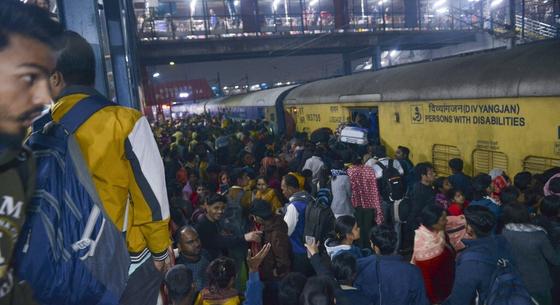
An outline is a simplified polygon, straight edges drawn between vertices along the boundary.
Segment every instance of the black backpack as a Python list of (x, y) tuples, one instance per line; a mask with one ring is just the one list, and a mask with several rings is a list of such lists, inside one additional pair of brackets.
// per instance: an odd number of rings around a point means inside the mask
[(305, 211), (305, 215), (304, 236), (313, 236), (317, 242), (318, 241), (322, 244), (327, 238), (329, 233), (333, 230), (334, 226), (335, 218), (333, 213), (330, 207), (316, 200), (312, 199), (307, 204)]
[(389, 159), (388, 166), (383, 165), (381, 161), (375, 163), (382, 169), (383, 175), (381, 179), (380, 187), (380, 191), (381, 195), (385, 201), (392, 202), (403, 199), (406, 193), (406, 187), (404, 179), (400, 174), (398, 170), (393, 166), (395, 160)]

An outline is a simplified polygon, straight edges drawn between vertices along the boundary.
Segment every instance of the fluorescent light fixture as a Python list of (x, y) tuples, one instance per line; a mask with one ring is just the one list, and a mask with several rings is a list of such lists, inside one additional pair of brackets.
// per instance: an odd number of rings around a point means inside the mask
[(179, 98), (187, 98), (191, 95), (187, 92), (180, 92), (179, 94)]
[(157, 78), (161, 75), (160, 74), (159, 72), (155, 72), (155, 74), (154, 72), (152, 76), (155, 78)]
[(240, 0), (235, 0), (234, 3), (235, 6), (239, 6), (240, 4)]
[(491, 4), (490, 6), (492, 7), (496, 7), (497, 6), (503, 2), (503, 0), (494, 0)]
[(276, 12), (278, 5), (280, 1), (281, 0), (274, 0), (272, 4), (272, 8), (273, 12)]
[(174, 66), (175, 64), (175, 62), (174, 61), (170, 61), (169, 64), (170, 66)]
[(441, 6), (447, 2), (447, 0), (439, 0), (434, 3), (434, 8), (440, 7)]
[(311, 0), (309, 3), (309, 7), (315, 6), (318, 2), (318, 0)]
[(197, 4), (197, 0), (191, 0), (190, 3), (190, 13), (192, 17), (195, 13), (196, 6)]

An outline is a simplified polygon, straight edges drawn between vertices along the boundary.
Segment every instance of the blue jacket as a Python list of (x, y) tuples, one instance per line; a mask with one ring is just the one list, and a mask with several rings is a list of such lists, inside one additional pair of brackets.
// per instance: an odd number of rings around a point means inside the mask
[[(355, 286), (363, 291), (375, 304), (384, 305), (429, 305), (423, 279), (420, 270), (415, 266), (405, 261), (402, 256), (397, 255), (383, 256), (372, 256), (358, 259), (358, 267), (359, 273), (355, 282)], [(382, 295), (380, 304), (379, 289)], [(381, 287), (379, 287), (378, 276), (381, 282)], [(376, 273), (379, 265), (379, 275)]]
[(475, 252), (493, 256), (497, 260), (499, 256), (508, 259), (513, 263), (510, 246), (506, 239), (500, 235), (471, 240), (462, 240), (466, 247), (458, 257), (456, 264), (455, 279), (452, 292), (448, 299), (443, 303), (446, 305), (470, 305), (478, 294), (481, 300), (486, 299), (491, 279), (496, 268), (491, 265), (486, 263), (470, 260), (461, 260), (464, 254), (470, 252)]
[(494, 215), (498, 221), (499, 222), (501, 218), (502, 212), (502, 208), (498, 204), (488, 197), (485, 197), (478, 200), (474, 200), (469, 204), (472, 205), (476, 205), (483, 206), (489, 209)]
[(245, 298), (243, 305), (263, 305), (263, 285), (260, 280), (258, 271), (249, 273), (249, 277), (246, 285)]
[(296, 226), (293, 232), (290, 236), (290, 240), (292, 247), (293, 253), (298, 254), (303, 254), (308, 253), (304, 245), (305, 213), (309, 197), (308, 198), (309, 194), (305, 192), (299, 192), (290, 197), (290, 204), (294, 206), (298, 213), (298, 218)]

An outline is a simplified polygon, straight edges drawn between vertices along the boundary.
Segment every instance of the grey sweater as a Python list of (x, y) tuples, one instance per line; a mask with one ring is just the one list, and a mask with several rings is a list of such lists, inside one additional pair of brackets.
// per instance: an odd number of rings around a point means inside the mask
[(550, 290), (553, 285), (549, 270), (548, 263), (556, 266), (560, 265), (560, 254), (554, 250), (545, 232), (537, 229), (540, 227), (528, 225), (514, 225), (508, 224), (504, 230), (503, 235), (510, 243), (514, 259), (523, 280), (527, 288), (530, 293), (545, 291)]
[(349, 177), (346, 175), (340, 175), (335, 178), (333, 177), (331, 180), (331, 186), (333, 199), (331, 204), (331, 208), (333, 212), (336, 216), (343, 215), (354, 215), (354, 210), (351, 201), (351, 186)]

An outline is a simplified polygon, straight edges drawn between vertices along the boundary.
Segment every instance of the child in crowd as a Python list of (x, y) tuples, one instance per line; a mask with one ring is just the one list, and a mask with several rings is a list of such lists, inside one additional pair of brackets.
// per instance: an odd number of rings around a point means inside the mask
[(234, 287), (236, 273), (234, 261), (230, 258), (224, 257), (220, 257), (210, 263), (207, 270), (208, 286), (201, 290), (195, 302), (195, 305), (241, 305), (241, 299), (238, 292)]
[(451, 184), (448, 179), (449, 178), (444, 177), (440, 177), (435, 180), (434, 185), (437, 192), (435, 199), (437, 204), (443, 208), (447, 210), (450, 204), (449, 198), (449, 194), (452, 188)]
[(453, 195), (453, 200), (449, 206), (447, 210), (449, 216), (456, 216), (463, 215), (463, 209), (467, 207), (469, 203), (466, 199), (463, 191), (461, 190), (455, 190), (451, 192)]

